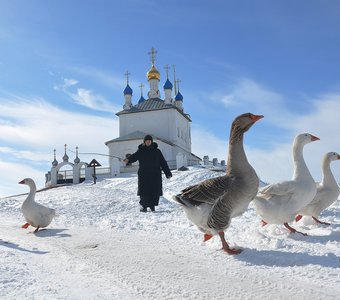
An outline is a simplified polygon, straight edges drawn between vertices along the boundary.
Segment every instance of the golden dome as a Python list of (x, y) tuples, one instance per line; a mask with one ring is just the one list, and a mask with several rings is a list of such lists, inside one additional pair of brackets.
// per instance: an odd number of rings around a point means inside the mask
[(160, 74), (158, 70), (156, 69), (154, 65), (152, 65), (152, 69), (151, 67), (150, 71), (147, 72), (147, 76), (148, 80), (154, 79), (158, 79), (156, 80), (160, 81)]

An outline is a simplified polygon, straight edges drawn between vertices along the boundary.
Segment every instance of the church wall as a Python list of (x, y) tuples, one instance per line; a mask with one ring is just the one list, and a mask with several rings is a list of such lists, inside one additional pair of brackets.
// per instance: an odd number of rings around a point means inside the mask
[(185, 117), (180, 114), (176, 114), (176, 129), (175, 136), (176, 134), (175, 140), (175, 144), (183, 148), (189, 152), (191, 152), (191, 143), (190, 128), (190, 124)]
[(137, 113), (123, 114), (119, 115), (120, 125), (120, 137), (136, 131), (140, 131), (151, 134), (175, 144), (189, 152), (191, 151), (190, 122), (181, 114), (175, 109), (167, 109), (163, 110), (158, 110), (141, 112)]
[[(121, 141), (108, 144), (109, 150), (109, 155), (123, 159), (125, 158), (126, 154), (132, 154), (137, 151), (138, 147), (143, 142), (142, 138), (141, 140)], [(111, 161), (112, 157), (109, 157), (110, 164), (111, 166)]]
[(164, 110), (160, 110), (140, 112), (138, 113), (122, 114), (119, 116), (120, 124), (120, 136), (124, 136), (135, 131), (141, 131), (173, 142), (173, 136), (171, 128), (175, 122), (174, 114), (175, 110), (171, 109)]
[[(126, 154), (129, 153), (131, 154), (138, 150), (138, 146), (144, 141), (140, 140), (132, 140), (128, 141), (118, 141), (108, 144), (109, 150), (109, 154), (112, 156), (116, 156), (120, 158), (124, 159)], [(179, 146), (173, 146), (160, 140), (156, 139), (155, 141), (158, 145), (168, 163), (171, 168), (176, 168), (176, 157), (179, 152), (186, 156), (189, 160), (193, 160), (191, 153), (185, 149)], [(112, 158), (110, 158), (110, 165), (111, 167)], [(138, 166), (138, 162), (133, 164)]]
[(156, 141), (157, 145), (158, 143), (158, 148), (161, 150), (164, 157), (167, 161), (168, 163), (174, 160), (175, 158), (173, 154), (173, 147), (170, 145), (161, 141), (157, 140)]
[[(143, 143), (143, 140), (133, 140), (129, 141), (119, 141), (112, 143), (108, 144), (109, 150), (109, 155), (112, 156), (108, 159), (111, 161), (112, 157), (118, 157), (122, 159), (124, 159), (126, 154), (132, 154), (138, 150), (138, 146), (142, 143)], [(168, 144), (156, 139), (155, 142), (158, 144), (159, 150), (160, 148), (166, 160), (173, 160), (176, 158), (175, 157), (172, 146)]]

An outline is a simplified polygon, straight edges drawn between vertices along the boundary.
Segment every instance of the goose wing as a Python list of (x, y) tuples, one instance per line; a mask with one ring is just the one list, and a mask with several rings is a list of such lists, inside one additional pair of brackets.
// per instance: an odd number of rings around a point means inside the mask
[(284, 181), (282, 182), (277, 183), (269, 185), (268, 185), (259, 190), (257, 196), (263, 198), (269, 198), (273, 196), (282, 196), (292, 194), (294, 193), (295, 186), (294, 182), (290, 181)]
[(233, 180), (232, 177), (226, 176), (219, 177), (206, 180), (198, 184), (189, 187), (183, 190), (180, 196), (181, 198), (186, 200), (197, 204), (204, 203), (208, 203), (212, 204), (216, 202), (216, 200), (226, 193), (230, 186)]

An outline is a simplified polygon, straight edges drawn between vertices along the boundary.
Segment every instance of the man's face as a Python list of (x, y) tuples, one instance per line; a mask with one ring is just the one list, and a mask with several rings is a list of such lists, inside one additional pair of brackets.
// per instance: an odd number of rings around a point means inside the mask
[(145, 143), (146, 146), (150, 146), (152, 143), (152, 141), (150, 140), (146, 140)]

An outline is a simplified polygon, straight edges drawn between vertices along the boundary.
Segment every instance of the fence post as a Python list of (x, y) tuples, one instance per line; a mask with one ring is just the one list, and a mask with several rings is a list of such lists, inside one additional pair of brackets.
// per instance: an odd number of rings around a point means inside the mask
[(203, 157), (204, 166), (205, 165), (209, 165), (209, 156), (207, 155)]

